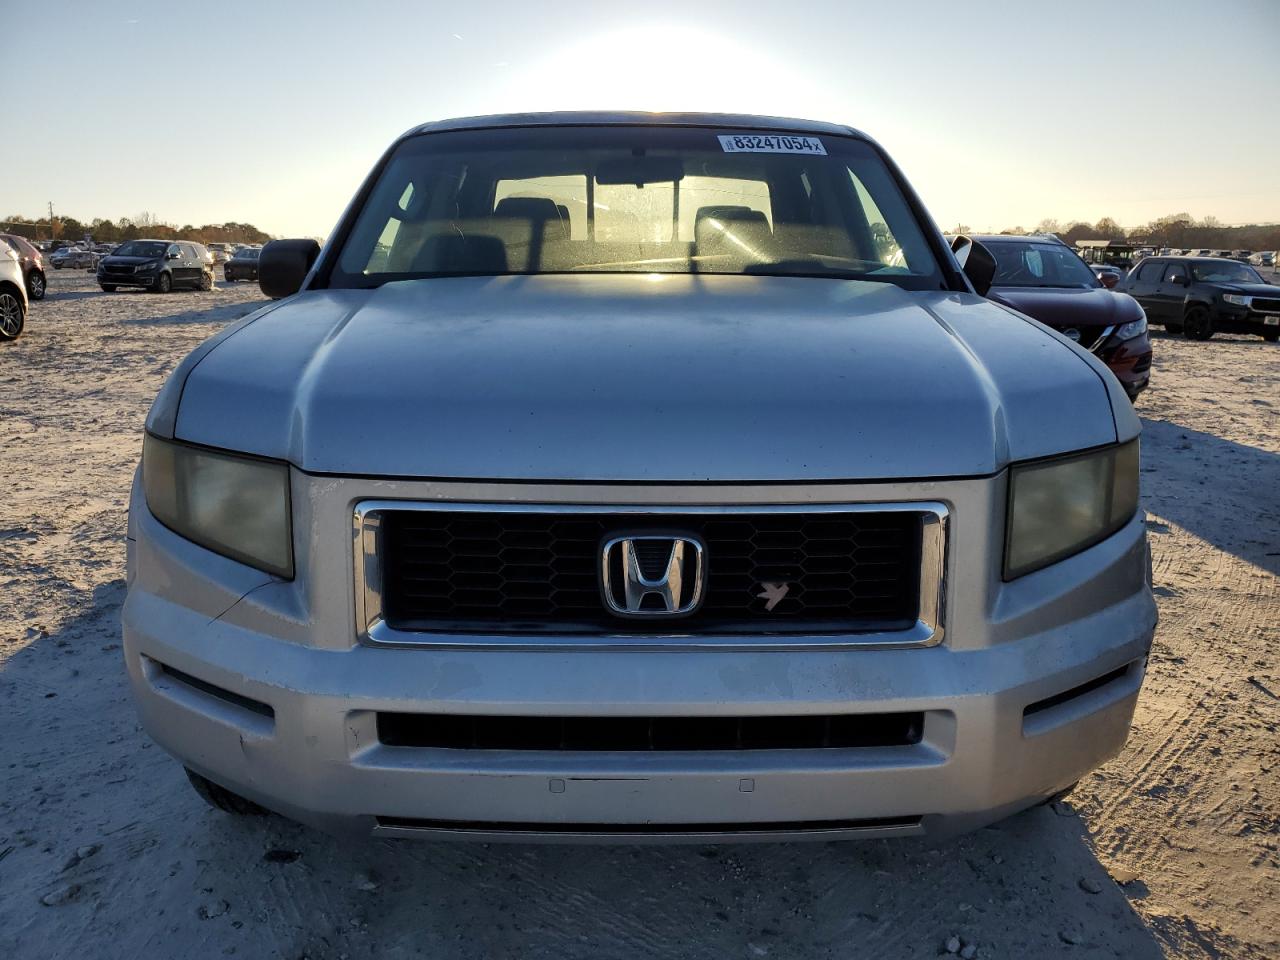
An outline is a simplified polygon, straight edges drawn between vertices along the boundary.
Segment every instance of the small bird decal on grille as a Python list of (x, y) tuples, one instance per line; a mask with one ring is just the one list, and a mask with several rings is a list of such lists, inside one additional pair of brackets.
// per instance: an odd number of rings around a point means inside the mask
[(789, 583), (774, 583), (766, 582), (760, 584), (764, 591), (756, 595), (756, 597), (767, 601), (765, 607), (766, 612), (772, 612), (777, 605), (784, 599), (789, 590)]

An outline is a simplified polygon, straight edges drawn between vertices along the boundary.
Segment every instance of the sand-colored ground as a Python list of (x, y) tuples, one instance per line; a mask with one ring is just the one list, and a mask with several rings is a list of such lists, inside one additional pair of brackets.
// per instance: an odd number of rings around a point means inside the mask
[(179, 767), (141, 734), (129, 699), (119, 648), (126, 501), (146, 408), (167, 373), (190, 348), (262, 301), (254, 285), (204, 293), (102, 295), (86, 273), (52, 273), (50, 298), (34, 306), (24, 338), (0, 345), (0, 711), (0, 954), (8, 958), (367, 957), (773, 957), (778, 958), (933, 957), (948, 947), (981, 957), (1280, 957), (1280, 348), (1255, 338), (1219, 338), (1205, 344), (1158, 336), (1153, 389), (1138, 402), (1146, 423), (1143, 476), (1162, 619), (1133, 734), (1123, 754), (1084, 782), (1068, 804), (1035, 810), (938, 848), (914, 843), (619, 848), (342, 843), (279, 819), (239, 821), (209, 810), (189, 789)]

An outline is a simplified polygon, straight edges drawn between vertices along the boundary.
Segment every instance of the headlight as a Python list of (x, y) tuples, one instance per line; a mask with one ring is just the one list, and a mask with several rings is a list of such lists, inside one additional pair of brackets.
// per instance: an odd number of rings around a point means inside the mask
[(144, 491), (148, 507), (154, 516), (176, 533), (211, 550), (260, 569), (290, 579), (293, 575), (288, 464), (222, 453), (145, 436), (142, 463)]
[(1230, 293), (1224, 293), (1221, 298), (1228, 303), (1240, 306), (1250, 306), (1252, 298), (1250, 296)]
[(1117, 329), (1114, 336), (1120, 340), (1131, 339), (1147, 332), (1148, 324), (1145, 314), (1138, 319), (1124, 324)]
[(137, 265), (134, 272), (141, 273), (147, 273), (152, 272), (157, 269), (158, 263), (153, 261)]
[(1139, 445), (1137, 440), (1098, 451), (1011, 467), (1004, 577), (1007, 581), (1041, 568), (1090, 547), (1123, 527), (1136, 512), (1138, 500)]

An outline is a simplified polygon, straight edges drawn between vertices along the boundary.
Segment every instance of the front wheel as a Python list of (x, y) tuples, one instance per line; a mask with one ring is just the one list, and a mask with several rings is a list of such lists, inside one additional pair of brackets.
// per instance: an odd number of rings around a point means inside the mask
[(155, 292), (166, 294), (170, 292), (172, 288), (172, 279), (170, 273), (161, 273), (157, 279), (154, 289)]
[(47, 285), (45, 276), (43, 272), (37, 269), (31, 271), (27, 276), (27, 288), (29, 299), (35, 301), (44, 299), (46, 293)]
[(214, 283), (212, 272), (206, 272), (201, 274), (201, 279), (199, 285), (199, 290), (206, 292), (212, 290)]
[(105, 292), (112, 293), (116, 291), (117, 287), (111, 284), (100, 284), (101, 289)]
[(1275, 330), (1271, 331), (1265, 331), (1261, 334), (1264, 340), (1271, 343), (1275, 343), (1280, 340), (1280, 330)]
[(1187, 310), (1184, 316), (1183, 327), (1183, 334), (1185, 338), (1198, 341), (1207, 341), (1215, 334), (1212, 317), (1209, 310), (1202, 306), (1194, 306)]
[(23, 304), (17, 295), (6, 290), (0, 292), (0, 340), (14, 340), (22, 333), (25, 323), (25, 313)]

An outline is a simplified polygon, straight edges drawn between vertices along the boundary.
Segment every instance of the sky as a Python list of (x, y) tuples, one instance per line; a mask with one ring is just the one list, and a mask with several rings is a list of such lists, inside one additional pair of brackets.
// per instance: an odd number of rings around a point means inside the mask
[(327, 236), (371, 166), (396, 136), (423, 121), (476, 114), (555, 109), (711, 110), (792, 116), (850, 124), (878, 140), (899, 163), (940, 226), (983, 230), (1109, 216), (1130, 227), (1176, 211), (1231, 223), (1280, 222), (1280, 0), (1114, 0), (1088, 3), (975, 0), (813, 0), (553, 3), (539, 0), (432, 3), (308, 0), (220, 0), (215, 4), (0, 0), (0, 36), (5, 37), (0, 102), (0, 215), (46, 216), (47, 206), (82, 220), (151, 214), (172, 224), (249, 222), (276, 236)]

